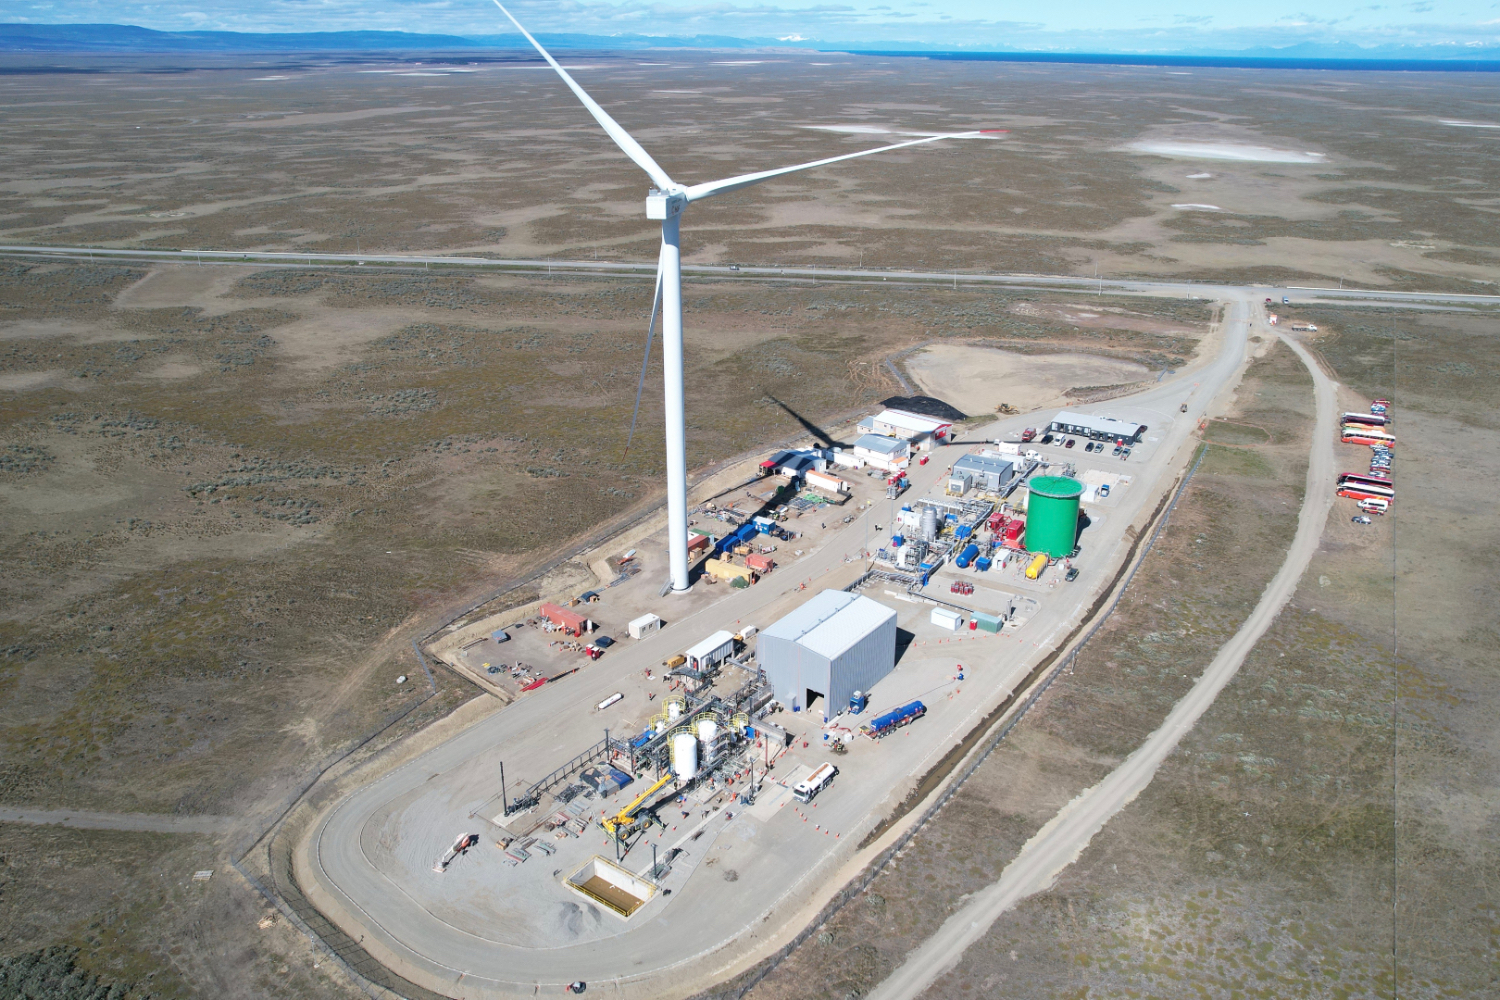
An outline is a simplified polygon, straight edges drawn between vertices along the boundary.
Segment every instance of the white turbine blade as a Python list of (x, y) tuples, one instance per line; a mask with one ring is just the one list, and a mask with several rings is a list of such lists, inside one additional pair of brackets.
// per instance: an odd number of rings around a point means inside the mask
[(631, 424), (624, 453), (627, 458), (636, 427), (641, 399), (648, 368), (658, 307), (661, 297), (662, 271), (659, 263), (657, 271), (655, 289), (648, 327), (648, 338), (646, 344)]
[(948, 138), (967, 138), (977, 134), (970, 132), (949, 134), (927, 137), (776, 169), (737, 176), (687, 187), (685, 193), (689, 202), (740, 189), (777, 176), (810, 169), (842, 161), (937, 141)]
[(588, 94), (515, 18), (498, 0), (492, 1), (559, 75), (622, 151), (635, 163), (648, 174), (658, 187), (664, 190), (675, 188), (676, 184), (636, 140), (591, 98)]

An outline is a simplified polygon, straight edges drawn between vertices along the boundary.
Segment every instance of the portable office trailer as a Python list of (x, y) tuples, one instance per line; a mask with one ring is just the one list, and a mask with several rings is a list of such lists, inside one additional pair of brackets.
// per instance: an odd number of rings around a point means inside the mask
[(641, 639), (660, 630), (663, 623), (661, 618), (654, 614), (648, 613), (628, 623), (628, 634), (635, 639)]

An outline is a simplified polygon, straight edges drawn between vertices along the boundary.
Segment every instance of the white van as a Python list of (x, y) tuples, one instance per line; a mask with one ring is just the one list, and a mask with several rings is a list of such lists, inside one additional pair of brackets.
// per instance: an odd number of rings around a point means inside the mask
[(796, 799), (804, 803), (811, 802), (814, 797), (831, 783), (838, 770), (833, 764), (825, 762), (793, 788), (793, 794)]
[(1357, 505), (1360, 510), (1369, 513), (1384, 514), (1389, 510), (1390, 502), (1387, 498), (1371, 497), (1359, 501)]

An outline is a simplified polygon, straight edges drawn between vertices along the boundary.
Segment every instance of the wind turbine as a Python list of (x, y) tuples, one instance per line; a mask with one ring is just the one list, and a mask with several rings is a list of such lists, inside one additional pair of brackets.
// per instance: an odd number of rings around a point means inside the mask
[(654, 183), (646, 198), (646, 217), (662, 222), (662, 237), (657, 276), (657, 294), (661, 307), (663, 339), (668, 527), (670, 581), (673, 592), (684, 592), (689, 588), (682, 317), (680, 251), (680, 216), (688, 204), (716, 195), (735, 191), (772, 178), (846, 160), (952, 138), (977, 137), (980, 131), (935, 135), (820, 160), (693, 185), (675, 182), (647, 151), (592, 98), (498, 0), (492, 1), (556, 72), (617, 145)]

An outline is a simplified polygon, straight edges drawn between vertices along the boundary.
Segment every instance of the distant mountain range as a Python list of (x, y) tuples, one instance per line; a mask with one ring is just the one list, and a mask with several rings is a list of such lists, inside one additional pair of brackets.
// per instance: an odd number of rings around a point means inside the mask
[[(221, 31), (164, 32), (130, 25), (0, 23), (0, 52), (197, 53), (271, 52), (276, 53), (506, 49), (531, 51), (530, 46), (517, 34), (468, 37), (388, 31), (350, 31), (294, 33), (245, 33)], [(543, 44), (560, 49), (618, 50), (657, 47), (741, 48), (778, 44), (772, 40), (752, 41), (733, 37), (699, 36), (688, 38), (662, 38), (638, 35), (609, 36), (536, 33)]]
[[(610, 35), (542, 33), (537, 37), (552, 49), (601, 51), (658, 48), (740, 49), (792, 48), (948, 59), (1140, 65), (1254, 66), (1384, 68), (1500, 69), (1500, 47), (1474, 48), (1451, 46), (1386, 46), (1368, 49), (1345, 43), (1310, 43), (1232, 51), (1186, 51), (1174, 53), (1101, 53), (1045, 51), (993, 52), (956, 50), (895, 40), (852, 44), (804, 39), (786, 40), (709, 35), (663, 37), (634, 34)], [(490, 50), (531, 51), (519, 34), (464, 36), (383, 31), (350, 31), (294, 33), (245, 33), (221, 31), (164, 32), (130, 25), (0, 23), (0, 53), (225, 53), (406, 52), (453, 50)]]

